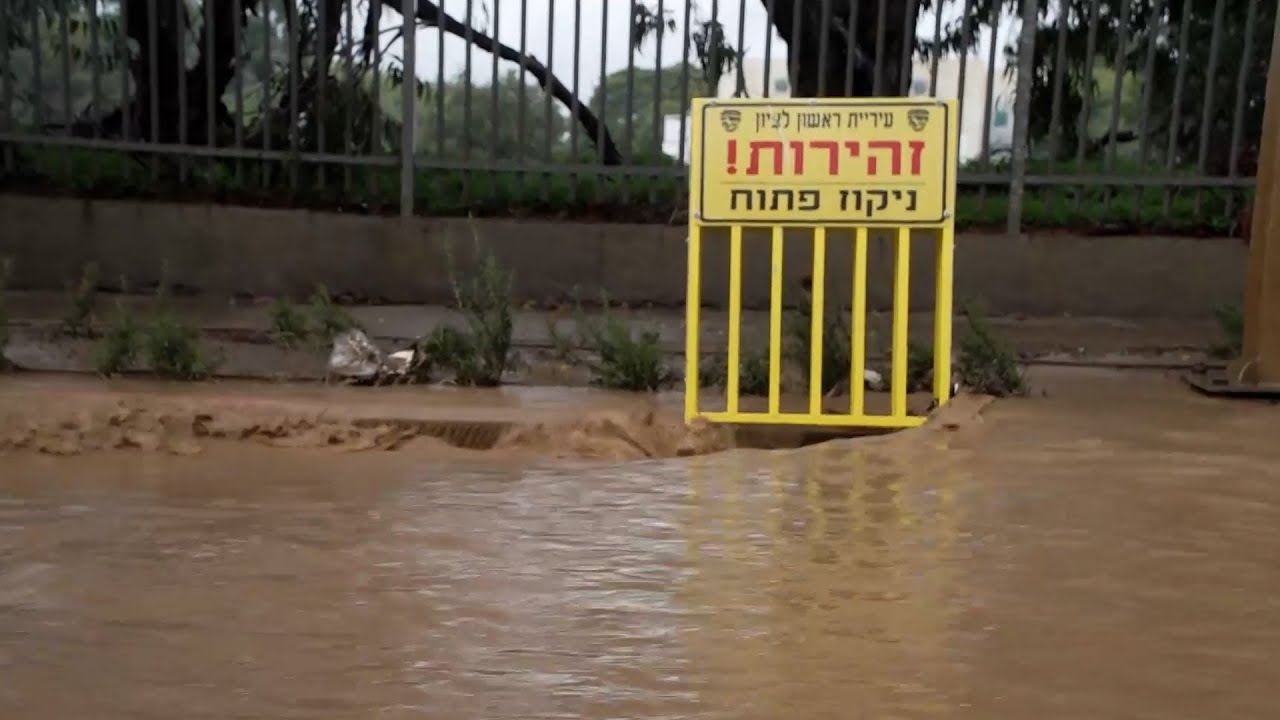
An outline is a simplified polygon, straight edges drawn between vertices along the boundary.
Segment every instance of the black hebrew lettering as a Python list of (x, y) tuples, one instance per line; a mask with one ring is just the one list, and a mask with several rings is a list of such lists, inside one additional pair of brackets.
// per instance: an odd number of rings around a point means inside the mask
[(820, 210), (821, 194), (819, 189), (756, 189), (736, 188), (730, 190), (730, 212), (740, 211), (753, 212), (757, 211), (816, 212)]
[(767, 129), (774, 130), (780, 130), (790, 128), (790, 114), (786, 111), (770, 111), (756, 112), (756, 131)]
[(829, 129), (833, 127), (837, 128), (841, 127), (841, 117), (836, 112), (806, 112), (797, 114), (799, 129)]
[(847, 114), (847, 127), (855, 129), (866, 127), (881, 128), (892, 128), (894, 118), (892, 113), (885, 111), (854, 111)]
[(891, 199), (895, 206), (900, 206), (902, 212), (914, 212), (917, 208), (917, 191), (912, 189), (904, 190), (875, 190), (848, 189), (840, 191), (840, 211), (844, 213), (851, 213), (859, 214), (868, 219), (872, 219), (889, 208)]

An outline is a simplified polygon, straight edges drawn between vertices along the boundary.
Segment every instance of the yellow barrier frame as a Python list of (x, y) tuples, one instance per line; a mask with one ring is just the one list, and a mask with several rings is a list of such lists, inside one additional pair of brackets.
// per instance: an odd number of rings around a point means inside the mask
[[(837, 100), (835, 106), (856, 106), (860, 112), (895, 105), (916, 107), (925, 104), (944, 109), (946, 141), (941, 221), (885, 224), (877, 222), (824, 222), (817, 224), (790, 222), (708, 221), (701, 212), (705, 109), (717, 106), (806, 109), (827, 107), (833, 101), (791, 100), (733, 100), (695, 99), (693, 106), (686, 334), (685, 417), (721, 423), (875, 428), (894, 429), (921, 425), (927, 417), (909, 414), (907, 389), (909, 301), (912, 229), (934, 231), (938, 237), (936, 259), (933, 397), (939, 407), (951, 398), (952, 374), (954, 213), (958, 134), (954, 101), (923, 99)], [(781, 409), (783, 260), (784, 232), (787, 228), (807, 229), (813, 234), (812, 315), (808, 400), (807, 412), (785, 412)], [(768, 404), (765, 412), (743, 412), (740, 397), (743, 236), (746, 227), (771, 228), (771, 247)], [(710, 227), (729, 229), (729, 275), (726, 410), (703, 411), (699, 404), (703, 232)], [(826, 254), (830, 227), (853, 230), (851, 321), (850, 405), (848, 414), (823, 411), (823, 335), (826, 311)], [(893, 232), (895, 248), (889, 415), (871, 415), (866, 413), (866, 343), (868, 239), (872, 230)]]

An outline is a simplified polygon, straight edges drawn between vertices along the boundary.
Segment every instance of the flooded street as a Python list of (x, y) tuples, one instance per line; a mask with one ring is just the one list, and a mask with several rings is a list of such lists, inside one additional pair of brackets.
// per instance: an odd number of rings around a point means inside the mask
[(1273, 718), (1280, 716), (1280, 671), (1271, 657), (1280, 641), (1280, 406), (1210, 400), (1158, 375), (1076, 371), (1038, 380), (1050, 397), (998, 402), (973, 424), (785, 451), (738, 451), (690, 459), (616, 463), (451, 460), (416, 452), (344, 453), (224, 443), (191, 458), (119, 451), (58, 458), (26, 453), (0, 460), (0, 717), (126, 719), (434, 718), (438, 719), (615, 718), (971, 718), (984, 720)]

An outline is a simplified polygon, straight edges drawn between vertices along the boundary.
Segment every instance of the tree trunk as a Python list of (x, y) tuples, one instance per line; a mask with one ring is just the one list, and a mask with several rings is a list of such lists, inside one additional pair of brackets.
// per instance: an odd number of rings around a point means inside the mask
[[(500, 58), (518, 64), (531, 75), (558, 101), (573, 113), (589, 138), (602, 151), (604, 164), (609, 165), (619, 165), (623, 163), (623, 158), (608, 130), (587, 104), (583, 102), (548, 69), (534, 58), (503, 44), (441, 11), (437, 5), (427, 0), (417, 0), (416, 16), (425, 25), (439, 28), (462, 39), (470, 39), (475, 46)], [(386, 5), (399, 12), (400, 8), (395, 2)]]
[(910, 86), (910, 73), (908, 68), (906, 86), (902, 82), (904, 51), (909, 52), (915, 33), (917, 0), (761, 0), (767, 6), (774, 6), (770, 22), (787, 44), (791, 71), (792, 95), (796, 97), (864, 97), (905, 95)]
[[(183, 66), (177, 45), (179, 28), (186, 32), (187, 18), (178, 12), (179, 3), (163, 0), (124, 0), (124, 32), (138, 47), (138, 55), (130, 66), (136, 89), (133, 100), (97, 122), (100, 131), (108, 137), (121, 134), (126, 120), (134, 136), (160, 143), (177, 143), (182, 139), (183, 109), (180, 79)], [(242, 0), (240, 17), (236, 19), (233, 4), (227, 1), (207, 0), (210, 5), (205, 8), (205, 25), (198, 40), (198, 61), (185, 75), (186, 141), (202, 145), (209, 141), (209, 98), (212, 93), (215, 125), (230, 123), (229, 113), (220, 99), (236, 73), (235, 22), (244, 23), (250, 9), (257, 4), (255, 0)], [(82, 123), (73, 129), (77, 134), (93, 134), (93, 128)]]

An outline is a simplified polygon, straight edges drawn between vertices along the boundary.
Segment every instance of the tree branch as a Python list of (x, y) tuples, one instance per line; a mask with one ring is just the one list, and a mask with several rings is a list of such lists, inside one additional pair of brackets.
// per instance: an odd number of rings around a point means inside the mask
[[(435, 4), (426, 0), (417, 0), (416, 16), (425, 26), (438, 27), (451, 34), (464, 39), (470, 39), (477, 47), (502, 59), (518, 64), (538, 81), (540, 86), (574, 114), (588, 136), (596, 146), (603, 150), (603, 160), (606, 165), (622, 165), (623, 158), (608, 130), (586, 103), (582, 101), (547, 68), (530, 55), (526, 55), (463, 23), (444, 12)], [(400, 4), (388, 2), (387, 6), (400, 11)]]

